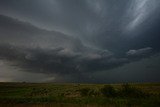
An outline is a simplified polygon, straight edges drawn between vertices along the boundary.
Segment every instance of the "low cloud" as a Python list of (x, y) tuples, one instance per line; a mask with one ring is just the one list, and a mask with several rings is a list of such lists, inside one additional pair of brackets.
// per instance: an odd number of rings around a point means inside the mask
[(135, 50), (130, 50), (125, 54), (129, 57), (144, 57), (150, 55), (152, 52), (153, 48), (149, 47), (145, 47), (147, 48), (143, 48)]
[(91, 49), (87, 47), (84, 49), (87, 51), (83, 52), (79, 51), (80, 52), (75, 52), (71, 49), (70, 52), (66, 52), (62, 54), (62, 50), (63, 51), (67, 50), (65, 48), (45, 50), (42, 48), (28, 48), (16, 47), (8, 45), (8, 47), (6, 44), (0, 46), (0, 50), (4, 50), (0, 52), (0, 57), (4, 60), (5, 60), (15, 63), (11, 66), (17, 67), (23, 69), (28, 72), (40, 73), (49, 74), (55, 74), (63, 77), (81, 76), (86, 77), (90, 75), (84, 75), (93, 72), (97, 72), (99, 71), (111, 69), (123, 65), (123, 64), (128, 62), (127, 59), (123, 58), (117, 58), (108, 51), (97, 50)]

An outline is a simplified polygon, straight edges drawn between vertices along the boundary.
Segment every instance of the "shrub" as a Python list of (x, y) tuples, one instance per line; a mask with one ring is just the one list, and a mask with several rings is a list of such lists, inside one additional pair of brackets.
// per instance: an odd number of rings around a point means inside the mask
[(45, 89), (37, 88), (33, 88), (30, 93), (30, 96), (45, 96), (49, 95), (49, 90)]
[(116, 97), (117, 93), (115, 89), (115, 88), (110, 85), (105, 85), (102, 89), (101, 87), (101, 92), (104, 96), (109, 97)]
[(134, 98), (141, 97), (147, 97), (147, 94), (142, 91), (142, 90), (132, 86), (128, 84), (124, 84), (123, 83), (122, 88), (119, 93), (120, 96), (125, 97), (130, 97)]
[(100, 94), (99, 90), (92, 89), (88, 88), (84, 88), (79, 90), (82, 97), (83, 96), (90, 96), (95, 97), (100, 95)]
[(91, 89), (89, 88), (84, 88), (79, 90), (82, 97), (83, 96), (88, 96)]
[(91, 89), (88, 93), (89, 96), (96, 97), (100, 95), (100, 94), (99, 90)]

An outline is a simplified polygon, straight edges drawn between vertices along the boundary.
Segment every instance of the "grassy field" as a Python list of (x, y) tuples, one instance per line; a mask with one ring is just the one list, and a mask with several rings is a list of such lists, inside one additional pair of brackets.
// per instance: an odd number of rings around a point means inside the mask
[(0, 83), (0, 103), (3, 104), (9, 104), (7, 103), (14, 104), (48, 104), (52, 103), (57, 104), (64, 104), (85, 105), (92, 105), (105, 106), (107, 105), (128, 107), (129, 106), (137, 107), (141, 106), (148, 107), (160, 107), (160, 83), (152, 83), (134, 84), (130, 83), (130, 84), (81, 84), (67, 84), (45, 83)]

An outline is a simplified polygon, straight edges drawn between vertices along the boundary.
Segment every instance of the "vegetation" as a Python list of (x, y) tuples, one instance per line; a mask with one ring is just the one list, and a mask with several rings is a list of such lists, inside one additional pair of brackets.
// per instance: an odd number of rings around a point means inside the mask
[(114, 87), (110, 85), (106, 85), (102, 88), (101, 89), (101, 93), (106, 97), (114, 97), (118, 96), (118, 93)]
[(99, 90), (97, 90), (89, 88), (83, 88), (79, 90), (81, 96), (84, 97), (88, 96), (92, 97), (96, 97), (100, 96), (100, 94)]
[(30, 83), (0, 83), (0, 102), (1, 104), (10, 103), (31, 103), (35, 104), (36, 103), (57, 103), (57, 104), (61, 103), (74, 104), (78, 104), (83, 105), (81, 104), (102, 105), (111, 105), (124, 106), (128, 106), (132, 105), (133, 106), (156, 107), (160, 106), (160, 85), (159, 83), (137, 84), (114, 84), (110, 85), (100, 84), (63, 84), (43, 83), (38, 84)]

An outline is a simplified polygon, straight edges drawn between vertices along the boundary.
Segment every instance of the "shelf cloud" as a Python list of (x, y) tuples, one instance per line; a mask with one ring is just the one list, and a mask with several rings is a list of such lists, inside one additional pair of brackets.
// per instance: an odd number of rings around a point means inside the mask
[[(141, 70), (137, 63), (140, 62), (145, 64), (144, 60), (151, 62), (155, 65), (159, 64), (159, 61), (154, 62), (155, 58), (159, 58), (160, 46), (159, 40), (160, 28), (160, 0), (125, 0), (121, 1), (113, 0), (47, 0), (12, 0), (14, 1), (6, 0), (0, 0), (0, 60), (2, 68), (0, 68), (0, 81), (8, 81), (53, 82), (96, 82), (100, 83), (104, 82), (141, 81), (147, 81), (144, 78), (147, 73), (144, 73), (144, 69), (149, 72), (145, 66), (143, 68), (140, 75), (139, 72), (136, 72), (141, 78), (134, 79), (130, 80), (129, 76), (134, 72), (133, 69), (137, 66), (137, 71)], [(34, 74), (38, 76), (29, 80), (27, 76)], [(155, 66), (155, 68), (149, 68), (150, 70), (159, 71), (159, 67)], [(117, 75), (128, 78), (115, 79), (116, 74)], [(149, 78), (148, 81), (160, 81), (159, 79)], [(122, 71), (127, 68), (129, 70), (126, 74)], [(18, 74), (13, 76), (12, 70)], [(156, 77), (153, 72), (152, 77)], [(115, 70), (119, 70), (118, 74)], [(39, 79), (43, 77), (43, 81)], [(152, 72), (148, 73), (152, 75)]]

